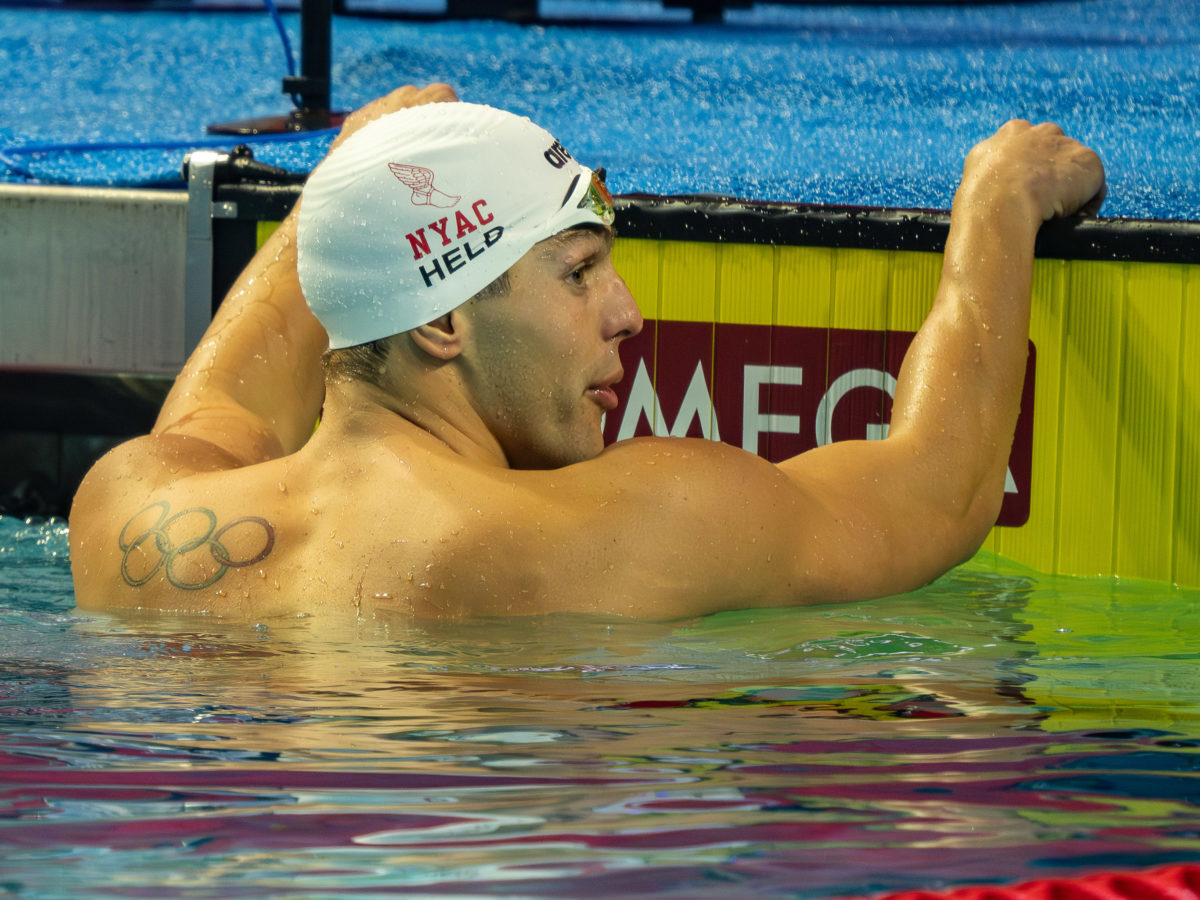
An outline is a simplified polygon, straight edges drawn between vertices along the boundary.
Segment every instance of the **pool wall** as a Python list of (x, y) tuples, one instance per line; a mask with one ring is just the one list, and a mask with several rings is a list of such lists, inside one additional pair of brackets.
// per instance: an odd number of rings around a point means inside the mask
[(5, 302), (0, 307), (0, 366), (10, 369), (175, 374), (186, 357), (184, 329), (187, 195), (178, 191), (0, 185), (0, 271), (5, 272)]

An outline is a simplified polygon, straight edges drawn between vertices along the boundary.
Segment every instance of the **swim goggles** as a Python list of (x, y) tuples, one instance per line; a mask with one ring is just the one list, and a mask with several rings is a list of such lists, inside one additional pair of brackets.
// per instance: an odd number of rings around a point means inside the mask
[(606, 170), (602, 168), (592, 172), (589, 186), (578, 203), (578, 208), (589, 210), (607, 226), (612, 226), (615, 221), (614, 201), (612, 195), (605, 185)]

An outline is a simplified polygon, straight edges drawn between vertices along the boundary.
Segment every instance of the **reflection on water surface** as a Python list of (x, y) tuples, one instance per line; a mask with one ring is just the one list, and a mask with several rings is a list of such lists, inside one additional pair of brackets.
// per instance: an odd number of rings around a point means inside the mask
[(449, 896), (562, 897), (825, 897), (880, 890), (997, 881), (1199, 859), (1200, 731), (1195, 670), (1200, 623), (1196, 594), (1157, 586), (1045, 578), (982, 559), (917, 594), (853, 605), (729, 613), (669, 625), (567, 616), (449, 625), (295, 620), (232, 624), (212, 617), (80, 616), (72, 611), (63, 525), (0, 520), (0, 841), (6, 889), (33, 897)]

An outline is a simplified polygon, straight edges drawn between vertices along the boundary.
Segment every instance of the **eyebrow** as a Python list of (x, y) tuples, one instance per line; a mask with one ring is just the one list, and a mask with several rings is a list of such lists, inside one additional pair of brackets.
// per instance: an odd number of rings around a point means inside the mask
[(540, 245), (549, 250), (555, 250), (567, 244), (573, 243), (582, 234), (596, 235), (602, 239), (605, 250), (611, 251), (616, 235), (616, 229), (611, 226), (581, 224), (563, 230), (542, 241)]

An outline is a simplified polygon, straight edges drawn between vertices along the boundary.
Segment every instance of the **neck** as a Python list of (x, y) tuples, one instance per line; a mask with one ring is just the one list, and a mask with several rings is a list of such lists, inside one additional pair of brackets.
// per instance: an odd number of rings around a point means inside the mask
[(416, 389), (402, 390), (386, 382), (384, 387), (346, 378), (334, 378), (327, 381), (325, 403), (319, 432), (340, 441), (360, 442), (395, 435), (414, 440), (432, 439), (456, 455), (481, 464), (508, 467), (508, 461), (499, 444), (460, 392), (447, 390), (436, 382), (446, 378), (423, 379)]

